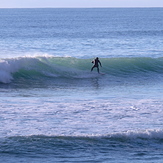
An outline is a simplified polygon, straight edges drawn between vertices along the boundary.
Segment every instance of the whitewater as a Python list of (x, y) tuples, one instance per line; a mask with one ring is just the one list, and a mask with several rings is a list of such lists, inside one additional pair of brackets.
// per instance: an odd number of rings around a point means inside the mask
[[(163, 118), (163, 49), (162, 32), (163, 21), (162, 17), (163, 13), (163, 8), (110, 8), (78, 9), (50, 9), (0, 9), (0, 124), (0, 161), (8, 163), (29, 162), (35, 163), (40, 162), (96, 162), (141, 163), (148, 162), (152, 163), (156, 162), (161, 163), (163, 160), (163, 130), (162, 126)], [(98, 56), (103, 66), (99, 67), (101, 74), (98, 74), (96, 67), (91, 73), (92, 61)]]

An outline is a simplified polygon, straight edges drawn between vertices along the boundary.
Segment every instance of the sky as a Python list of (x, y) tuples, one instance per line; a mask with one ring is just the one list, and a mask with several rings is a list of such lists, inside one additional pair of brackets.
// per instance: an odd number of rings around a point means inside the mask
[(0, 8), (45, 8), (49, 7), (54, 8), (84, 8), (103, 7), (163, 7), (163, 0), (0, 0)]

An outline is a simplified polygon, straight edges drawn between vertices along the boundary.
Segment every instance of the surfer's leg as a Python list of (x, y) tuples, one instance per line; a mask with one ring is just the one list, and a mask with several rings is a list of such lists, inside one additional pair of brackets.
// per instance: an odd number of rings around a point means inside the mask
[(99, 74), (99, 67), (97, 67), (97, 70)]
[(91, 69), (92, 72), (93, 70), (95, 66), (94, 65)]

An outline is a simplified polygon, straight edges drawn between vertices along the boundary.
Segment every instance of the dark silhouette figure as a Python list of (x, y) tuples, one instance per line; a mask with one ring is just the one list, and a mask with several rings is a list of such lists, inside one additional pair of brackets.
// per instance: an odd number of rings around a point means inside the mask
[(101, 67), (102, 67), (101, 63), (98, 57), (96, 58), (94, 58), (96, 59), (91, 62), (94, 63), (93, 68), (92, 66), (91, 70), (92, 72), (95, 67), (96, 67), (99, 74), (99, 63)]

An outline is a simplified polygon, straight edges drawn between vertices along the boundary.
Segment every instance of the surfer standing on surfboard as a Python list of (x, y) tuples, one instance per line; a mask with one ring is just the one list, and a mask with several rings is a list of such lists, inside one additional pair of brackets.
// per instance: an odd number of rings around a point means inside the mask
[(92, 72), (94, 68), (97, 67), (98, 74), (99, 72), (99, 63), (101, 67), (102, 67), (101, 63), (98, 57), (96, 58), (91, 62), (94, 64), (92, 68), (91, 69)]

